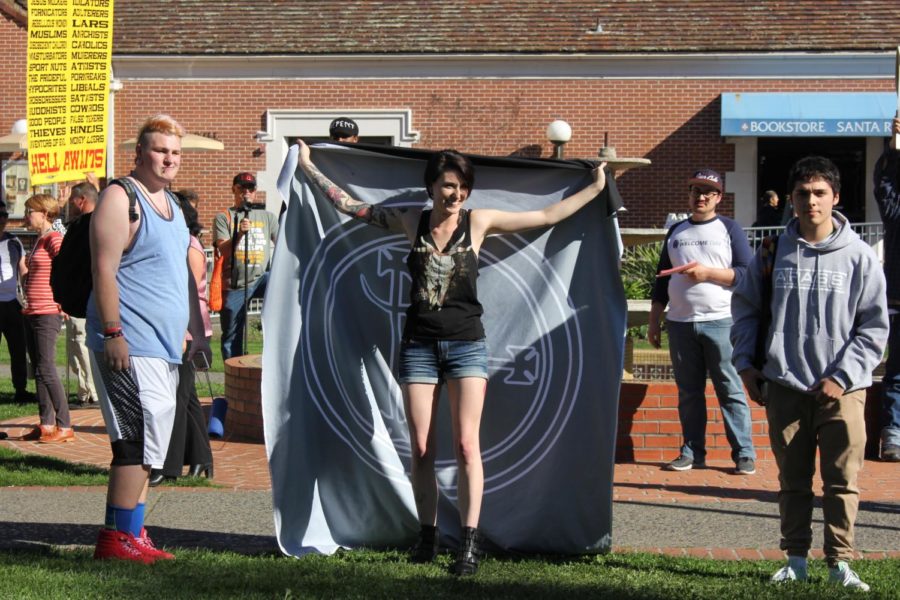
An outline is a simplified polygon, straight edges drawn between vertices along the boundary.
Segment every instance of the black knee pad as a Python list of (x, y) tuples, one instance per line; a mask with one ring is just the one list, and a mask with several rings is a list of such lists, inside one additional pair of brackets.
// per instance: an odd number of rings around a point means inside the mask
[(144, 445), (143, 440), (136, 441), (132, 440), (120, 440), (111, 443), (113, 457), (111, 464), (115, 466), (143, 465), (144, 451)]

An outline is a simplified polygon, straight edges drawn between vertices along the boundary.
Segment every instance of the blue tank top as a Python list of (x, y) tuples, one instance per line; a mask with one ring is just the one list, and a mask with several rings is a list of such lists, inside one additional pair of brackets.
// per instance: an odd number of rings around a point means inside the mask
[[(173, 218), (166, 219), (158, 215), (138, 188), (137, 199), (140, 206), (140, 220), (132, 245), (123, 253), (117, 275), (120, 303), (120, 319), (130, 355), (135, 356), (160, 358), (175, 364), (181, 364), (182, 346), (189, 320), (187, 255), (189, 244), (189, 233), (181, 210), (168, 193), (166, 197)], [(101, 325), (92, 290), (87, 309), (87, 341), (90, 349), (102, 352), (104, 345)]]

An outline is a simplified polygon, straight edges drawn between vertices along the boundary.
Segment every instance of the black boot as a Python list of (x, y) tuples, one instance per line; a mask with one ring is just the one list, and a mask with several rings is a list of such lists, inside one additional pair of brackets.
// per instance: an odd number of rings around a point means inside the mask
[(207, 464), (195, 464), (191, 465), (187, 476), (194, 477), (199, 477), (202, 475), (209, 479), (213, 479), (213, 466), (212, 462)]
[(154, 487), (158, 486), (166, 480), (175, 479), (164, 475), (162, 470), (151, 469), (149, 480), (149, 486)]
[(457, 553), (456, 559), (451, 568), (451, 573), (458, 576), (465, 576), (474, 575), (477, 571), (480, 552), (478, 529), (470, 527), (463, 527), (463, 538)]
[(428, 563), (433, 561), (438, 553), (440, 532), (436, 526), (421, 525), (418, 540), (415, 546), (410, 550), (410, 562), (417, 563)]

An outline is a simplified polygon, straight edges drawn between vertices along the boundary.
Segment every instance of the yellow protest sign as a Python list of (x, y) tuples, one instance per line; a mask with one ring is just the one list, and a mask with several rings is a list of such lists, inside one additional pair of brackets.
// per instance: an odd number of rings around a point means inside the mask
[(83, 179), (86, 172), (92, 171), (100, 177), (105, 176), (108, 101), (113, 23), (113, 0), (28, 0), (27, 98), (28, 156), (31, 184), (37, 185)]

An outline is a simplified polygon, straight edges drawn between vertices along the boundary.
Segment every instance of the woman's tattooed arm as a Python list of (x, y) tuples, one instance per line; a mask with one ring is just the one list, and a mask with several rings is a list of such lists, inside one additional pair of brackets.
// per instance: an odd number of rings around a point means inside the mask
[(334, 206), (338, 210), (352, 217), (372, 225), (387, 229), (403, 231), (400, 215), (408, 209), (400, 209), (388, 208), (359, 201), (353, 198), (319, 171), (317, 167), (311, 162), (300, 162), (304, 171), (311, 180), (323, 193)]

